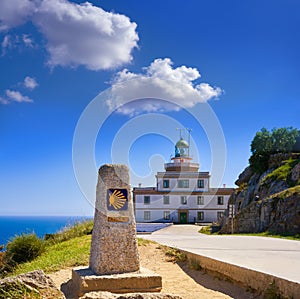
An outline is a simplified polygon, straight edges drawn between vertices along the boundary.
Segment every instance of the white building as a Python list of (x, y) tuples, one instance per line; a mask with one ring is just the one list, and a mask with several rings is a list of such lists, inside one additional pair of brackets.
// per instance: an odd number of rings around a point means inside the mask
[(175, 155), (172, 159), (172, 163), (165, 163), (165, 172), (158, 172), (156, 176), (156, 187), (139, 187), (133, 188), (133, 196), (135, 211), (136, 222), (162, 222), (185, 223), (214, 222), (219, 220), (223, 215), (224, 211), (227, 207), (228, 200), (234, 189), (232, 188), (210, 188), (210, 176), (209, 172), (199, 172), (199, 163), (193, 163), (189, 155), (189, 143), (181, 138), (175, 145)]

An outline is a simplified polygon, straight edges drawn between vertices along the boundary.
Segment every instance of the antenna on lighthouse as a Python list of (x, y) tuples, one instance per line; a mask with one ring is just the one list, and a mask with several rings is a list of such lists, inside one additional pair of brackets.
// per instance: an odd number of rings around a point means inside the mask
[(181, 140), (182, 136), (182, 129), (178, 128), (175, 129), (179, 131), (179, 135), (181, 136), (179, 136)]
[(190, 141), (190, 137), (192, 129), (190, 128), (186, 128), (186, 129), (188, 133), (188, 142), (189, 146), (188, 149), (188, 157), (190, 157), (190, 145), (191, 147)]

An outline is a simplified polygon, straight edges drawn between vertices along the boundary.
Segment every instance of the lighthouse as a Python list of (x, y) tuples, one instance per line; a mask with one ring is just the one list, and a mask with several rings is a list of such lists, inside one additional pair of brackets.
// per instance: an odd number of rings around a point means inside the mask
[(165, 172), (157, 172), (156, 177), (156, 187), (137, 187), (133, 188), (133, 193), (136, 221), (139, 222), (157, 222), (188, 223), (204, 223), (215, 222), (221, 219), (226, 208), (230, 196), (234, 190), (233, 188), (210, 188), (210, 173), (206, 171), (199, 171), (199, 163), (195, 163), (190, 155), (190, 134), (191, 130), (188, 129), (189, 136), (188, 141), (183, 138), (181, 128), (179, 139), (174, 145), (174, 155), (171, 159), (171, 161), (164, 164)]

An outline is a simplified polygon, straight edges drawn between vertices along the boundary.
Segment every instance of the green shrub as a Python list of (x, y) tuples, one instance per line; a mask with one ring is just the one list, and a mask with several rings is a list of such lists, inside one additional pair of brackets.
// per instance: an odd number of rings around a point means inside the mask
[(43, 240), (39, 238), (33, 233), (29, 234), (23, 234), (15, 236), (7, 245), (7, 248), (5, 258), (7, 264), (12, 266), (32, 260), (39, 256), (44, 252), (45, 248)]
[(93, 220), (86, 220), (88, 221), (78, 222), (76, 223), (71, 226), (67, 226), (62, 229), (61, 231), (54, 234), (48, 235), (45, 236), (45, 240), (49, 243), (51, 244), (58, 243), (72, 239), (78, 237), (91, 234), (92, 233), (93, 225)]
[(40, 269), (47, 273), (53, 272), (70, 267), (75, 267), (81, 265), (88, 265), (90, 253), (91, 236), (86, 235), (81, 237), (76, 238), (63, 242), (53, 244), (46, 246), (46, 251), (40, 256), (30, 262), (23, 263), (18, 265), (11, 274), (16, 275)]

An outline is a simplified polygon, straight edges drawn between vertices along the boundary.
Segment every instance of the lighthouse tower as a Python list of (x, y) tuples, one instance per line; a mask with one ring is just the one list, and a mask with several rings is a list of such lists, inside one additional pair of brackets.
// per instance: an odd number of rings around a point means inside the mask
[(190, 130), (188, 130), (188, 141), (181, 137), (181, 129), (179, 139), (175, 145), (175, 152), (170, 162), (164, 164), (165, 172), (157, 172), (156, 177), (156, 186), (150, 187), (135, 187), (133, 191), (136, 218), (137, 222), (162, 222), (185, 223), (190, 223), (213, 222), (221, 219), (226, 208), (230, 196), (234, 190), (233, 188), (210, 188), (210, 176), (209, 172), (199, 172), (199, 163), (194, 163), (190, 154)]
[[(190, 146), (189, 142), (183, 139), (180, 131), (180, 139), (175, 145), (175, 152), (174, 157), (171, 158), (172, 162), (170, 163), (165, 163), (165, 170), (168, 172), (187, 172), (197, 172), (199, 168), (199, 164), (197, 163), (191, 163), (192, 159), (190, 156)], [(189, 140), (190, 138), (190, 129), (189, 132)]]

